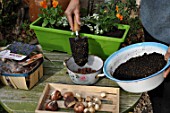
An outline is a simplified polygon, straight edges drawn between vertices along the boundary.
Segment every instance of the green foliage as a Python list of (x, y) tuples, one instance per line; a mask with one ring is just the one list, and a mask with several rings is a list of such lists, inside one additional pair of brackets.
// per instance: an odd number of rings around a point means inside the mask
[(7, 44), (7, 40), (1, 40), (0, 43), (0, 47), (2, 47), (6, 45)]
[(134, 18), (130, 18), (128, 19), (128, 23), (131, 27), (129, 31), (129, 35), (132, 35), (137, 34), (137, 31), (142, 28), (141, 22), (139, 18), (140, 17), (136, 17)]
[(111, 0), (112, 1), (101, 4), (97, 4), (95, 8), (96, 10), (92, 16), (89, 16), (85, 17), (82, 19), (84, 24), (88, 26), (91, 30), (92, 31), (93, 31), (97, 34), (103, 34), (103, 32), (108, 32), (112, 31), (113, 27), (117, 26), (118, 23), (122, 23), (123, 20), (128, 18), (128, 17), (130, 14), (130, 12), (127, 7), (127, 4), (123, 2), (119, 1)]
[(0, 113), (7, 113), (7, 111), (5, 111), (3, 107), (0, 105)]
[(39, 13), (39, 18), (40, 16), (43, 20), (42, 27), (46, 27), (53, 28), (60, 26), (68, 26), (67, 18), (66, 17), (62, 15), (63, 11), (61, 6), (57, 5), (56, 7), (52, 6), (48, 6), (48, 4), (44, 4), (46, 5), (46, 7), (45, 9), (42, 5), (42, 9), (41, 7), (40, 9), (42, 13), (40, 15)]
[(18, 1), (20, 0), (2, 0), (2, 2), (0, 2), (0, 28), (10, 27), (14, 25), (17, 18), (17, 14), (16, 11), (18, 7), (20, 2)]
[(103, 3), (101, 4), (97, 4), (95, 8), (96, 10), (91, 17), (89, 14), (87, 17), (83, 17), (82, 20), (83, 24), (89, 27), (91, 31), (92, 31), (96, 34), (102, 34), (105, 32), (109, 32), (113, 30), (113, 26), (114, 28), (118, 23), (121, 24), (126, 24), (130, 25), (131, 28), (130, 29), (129, 34), (132, 35), (138, 32), (136, 31), (142, 27), (140, 21), (138, 14), (138, 10), (139, 10), (135, 0), (128, 0), (124, 1), (120, 0), (110, 0), (110, 2)]
[(130, 15), (125, 18), (122, 22), (124, 24), (126, 24), (130, 25), (129, 36), (134, 35), (136, 35), (138, 30), (142, 28), (141, 22), (139, 18), (139, 13), (138, 15), (139, 7), (137, 5), (135, 0), (126, 0), (126, 6), (127, 10)]
[[(115, 26), (115, 24), (120, 22), (120, 20), (116, 17), (115, 4), (114, 4), (110, 2), (108, 3), (103, 4), (100, 6), (101, 5), (97, 5), (98, 12), (97, 13), (99, 17), (98, 16), (97, 24), (99, 24), (101, 29), (102, 29), (107, 32), (111, 30), (112, 26)], [(94, 22), (97, 20), (92, 21)]]
[(29, 43), (33, 40), (37, 38), (36, 37), (35, 33), (31, 28), (30, 30), (29, 24), (30, 26), (30, 22), (27, 20), (25, 20), (21, 27), (21, 33), (16, 37), (16, 41), (27, 43)]
[(8, 45), (6, 44), (10, 43), (11, 39), (14, 38), (10, 35), (11, 33), (13, 28), (14, 28), (17, 18), (17, 11), (19, 7), (20, 3), (20, 0), (2, 0), (0, 3), (0, 32), (1, 38), (0, 43), (1, 41), (0, 46)]
[(16, 23), (17, 17), (17, 12), (20, 5), (21, 0), (0, 0), (0, 38), (1, 36), (0, 42), (0, 46), (3, 46), (8, 44), (8, 42), (9, 44), (12, 38), (13, 40), (13, 36), (11, 34), (12, 30), (14, 27)]

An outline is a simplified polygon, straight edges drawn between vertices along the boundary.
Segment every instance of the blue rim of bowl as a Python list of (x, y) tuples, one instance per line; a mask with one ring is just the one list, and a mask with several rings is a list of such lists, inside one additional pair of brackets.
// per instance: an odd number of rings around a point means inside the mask
[(147, 77), (139, 79), (133, 80), (120, 80), (112, 77), (112, 75), (108, 74), (110, 73), (106, 71), (106, 68), (112, 58), (116, 56), (118, 54), (128, 49), (140, 46), (145, 46), (143, 45), (148, 46), (154, 46), (162, 48), (163, 50), (167, 50), (168, 48), (169, 47), (165, 45), (160, 43), (154, 42), (141, 42), (143, 43), (138, 43), (130, 45), (120, 49), (121, 50), (119, 50), (115, 52), (107, 58), (104, 64), (103, 71), (105, 75), (105, 76), (114, 81), (119, 82), (136, 82), (145, 80), (149, 78), (153, 78), (152, 77), (157, 75), (161, 73), (165, 70), (170, 66), (170, 57), (167, 62), (167, 63), (164, 67), (164, 68), (157, 72)]

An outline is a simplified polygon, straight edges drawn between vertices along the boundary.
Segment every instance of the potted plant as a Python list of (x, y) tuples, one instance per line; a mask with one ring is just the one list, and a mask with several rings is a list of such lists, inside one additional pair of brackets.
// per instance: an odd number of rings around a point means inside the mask
[[(105, 59), (111, 54), (117, 50), (119, 49), (120, 45), (125, 39), (127, 34), (130, 27), (129, 25), (117, 24), (119, 23), (129, 14), (122, 4), (125, 4), (122, 2), (114, 2), (114, 0), (104, 4), (100, 9), (99, 7), (100, 5), (97, 6), (99, 12), (96, 13), (91, 16), (84, 17), (80, 18), (82, 19), (82, 30), (80, 31), (80, 35), (82, 36), (86, 36), (88, 37), (89, 45), (89, 54), (92, 54), (97, 55), (104, 59)], [(53, 0), (53, 2), (51, 6), (46, 4), (48, 3), (44, 0), (41, 4), (43, 7), (41, 17), (39, 18), (30, 25), (30, 28), (34, 30), (37, 36), (39, 42), (43, 48), (43, 49), (48, 50), (56, 50), (64, 52), (71, 53), (69, 38), (72, 37), (72, 32), (68, 29), (69, 27), (66, 17), (61, 13), (64, 13), (60, 10), (61, 8), (58, 4), (56, 0)], [(102, 28), (106, 28), (110, 30), (117, 29), (124, 29), (123, 35), (119, 37), (113, 36), (115, 37), (105, 36), (105, 33), (108, 31), (104, 31), (107, 29), (103, 29)], [(91, 30), (89, 25), (93, 25), (93, 29), (97, 31), (97, 27), (94, 26), (98, 26), (98, 30), (100, 27), (100, 34), (96, 34), (99, 32), (95, 31), (89, 32), (86, 32)], [(109, 18), (104, 18), (104, 16), (100, 16), (104, 14), (108, 14), (107, 17)], [(109, 14), (111, 9), (113, 11), (112, 15), (109, 15)], [(99, 21), (96, 21), (95, 18), (97, 19), (97, 17)], [(50, 16), (54, 16), (54, 19)], [(102, 35), (102, 30), (103, 30), (103, 34)], [(101, 25), (103, 26), (99, 26), (99, 24)], [(112, 9), (109, 8), (111, 7)], [(122, 9), (123, 11), (120, 10)], [(93, 23), (92, 21), (93, 18)], [(86, 26), (85, 28), (83, 27)]]
[(124, 42), (130, 27), (131, 26), (123, 24), (123, 21), (128, 19), (127, 18), (130, 16), (130, 9), (127, 8), (127, 3), (129, 2), (124, 2), (120, 1), (110, 0), (110, 1), (105, 3), (99, 4), (97, 4), (95, 8), (96, 10), (96, 12), (91, 16), (87, 16), (83, 18), (83, 24), (87, 26), (90, 30), (92, 33), (88, 34), (86, 33), (82, 35), (89, 37), (89, 48), (91, 53), (94, 54), (95, 54), (105, 59), (111, 54), (119, 49), (121, 43)]
[(30, 24), (30, 28), (34, 30), (38, 39), (39, 43), (40, 43), (44, 50), (51, 50), (49, 51), (56, 50), (66, 52), (70, 51), (69, 43), (68, 41), (68, 37), (70, 37), (71, 31), (61, 30), (69, 26), (66, 17), (62, 15), (63, 11), (61, 6), (57, 3), (60, 3), (56, 0), (54, 0), (50, 2), (46, 0), (44, 0), (40, 2), (40, 7), (41, 5), (40, 11), (41, 9), (41, 14), (39, 14), (39, 18), (35, 20), (35, 21)]

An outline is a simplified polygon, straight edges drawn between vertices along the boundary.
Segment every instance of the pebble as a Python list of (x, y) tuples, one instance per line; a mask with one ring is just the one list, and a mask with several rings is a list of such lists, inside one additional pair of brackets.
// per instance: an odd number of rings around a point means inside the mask
[(152, 107), (152, 103), (151, 105), (149, 94), (148, 96), (147, 92), (144, 92), (141, 97), (138, 104), (136, 106), (133, 111), (134, 112), (128, 112), (131, 113), (153, 113)]

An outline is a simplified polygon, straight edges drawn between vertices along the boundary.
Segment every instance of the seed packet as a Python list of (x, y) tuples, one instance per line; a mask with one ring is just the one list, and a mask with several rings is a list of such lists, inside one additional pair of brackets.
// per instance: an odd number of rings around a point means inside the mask
[(18, 54), (25, 55), (27, 56), (31, 54), (32, 52), (37, 50), (37, 46), (35, 45), (28, 44), (20, 42), (14, 42), (8, 46), (7, 49), (9, 49), (11, 52), (12, 53)]

